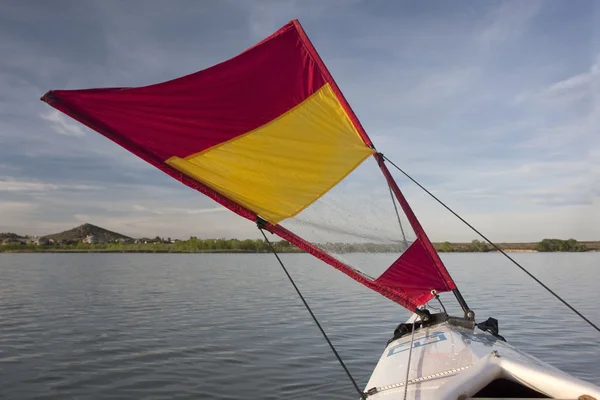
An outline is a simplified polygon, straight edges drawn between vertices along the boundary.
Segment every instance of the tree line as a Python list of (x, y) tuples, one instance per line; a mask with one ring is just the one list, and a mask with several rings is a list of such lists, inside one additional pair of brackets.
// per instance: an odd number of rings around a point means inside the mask
[[(589, 250), (585, 245), (578, 242), (574, 239), (563, 240), (559, 239), (544, 239), (537, 243), (517, 243), (507, 244), (503, 243), (497, 244), (502, 250), (534, 250), (540, 252), (584, 252)], [(482, 241), (474, 240), (470, 243), (454, 243), (446, 242), (435, 244), (437, 252), (484, 252), (497, 251), (494, 247)]]
[(588, 250), (585, 245), (579, 243), (574, 239), (563, 240), (557, 239), (544, 239), (536, 245), (536, 250), (542, 252), (583, 252)]
[[(164, 240), (140, 240), (136, 243), (110, 242), (86, 243), (82, 241), (41, 245), (27, 244), (11, 244), (0, 247), (0, 251), (80, 251), (135, 252), (195, 253), (202, 252), (230, 252), (265, 253), (271, 251), (268, 243), (263, 240), (213, 239), (199, 239), (193, 236), (189, 239), (172, 241)], [(275, 250), (282, 253), (301, 252), (297, 247), (284, 240), (271, 242)]]
[[(201, 239), (193, 236), (186, 240), (155, 239), (139, 240), (135, 243), (111, 242), (94, 243), (74, 242), (67, 242), (43, 245), (25, 244), (8, 244), (0, 247), (0, 251), (96, 251), (119, 252), (147, 252), (198, 253), (202, 252), (261, 253), (270, 252), (270, 246), (262, 239), (248, 239), (244, 240), (232, 239)], [(404, 250), (409, 243), (386, 244), (368, 243), (325, 243), (316, 245), (329, 253), (397, 253)], [(581, 252), (589, 250), (585, 246), (574, 239), (563, 240), (557, 239), (545, 239), (538, 243), (506, 244), (499, 244), (504, 249), (536, 250), (540, 252)], [(452, 252), (484, 252), (495, 251), (493, 247), (484, 242), (474, 239), (471, 243), (452, 243), (448, 242), (434, 243), (436, 250), (441, 253)], [(271, 241), (277, 253), (298, 253), (303, 251), (285, 240)]]

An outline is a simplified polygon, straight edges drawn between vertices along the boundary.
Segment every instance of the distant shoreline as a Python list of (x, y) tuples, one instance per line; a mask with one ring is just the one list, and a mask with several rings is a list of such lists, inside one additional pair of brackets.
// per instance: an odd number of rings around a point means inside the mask
[[(236, 254), (269, 253), (271, 249), (268, 243), (262, 239), (239, 239), (209, 238), (203, 239), (192, 236), (186, 240), (156, 237), (136, 239), (87, 223), (70, 230), (40, 237), (22, 236), (8, 232), (0, 233), (0, 252), (13, 253), (171, 253), (184, 254), (219, 253)], [(503, 252), (519, 253), (544, 252), (579, 252), (600, 251), (600, 241), (579, 241), (572, 239), (545, 238), (539, 242), (500, 242), (493, 246), (480, 240), (473, 240), (469, 242), (432, 242), (433, 246), (438, 253), (474, 253), (497, 252), (499, 247)], [(403, 241), (392, 242), (385, 240), (381, 242), (325, 242), (314, 244), (323, 251), (334, 254), (371, 253), (385, 253), (398, 254), (413, 242)], [(275, 240), (271, 243), (276, 253), (303, 253), (305, 252), (286, 240)]]
[[(120, 250), (112, 249), (28, 249), (13, 249), (0, 251), (0, 253), (9, 253), (13, 254), (20, 253), (42, 253), (49, 254), (54, 253), (71, 254), (82, 253), (121, 254), (121, 253), (136, 254), (203, 254), (267, 254), (271, 252), (267, 251), (239, 250), (220, 249), (222, 250), (202, 250), (190, 251), (153, 249), (122, 249)], [(501, 249), (507, 253), (544, 253), (536, 250), (522, 249)], [(283, 254), (308, 254), (300, 250), (285, 250), (277, 252)], [(449, 252), (462, 254), (471, 253), (500, 253), (496, 250), (492, 250), (484, 252), (474, 252), (466, 251), (455, 251)], [(380, 254), (397, 254), (397, 252), (389, 251), (387, 252), (377, 252)], [(347, 252), (341, 254), (364, 253), (370, 253), (366, 252), (353, 251), (355, 252)], [(595, 252), (598, 250), (588, 250), (587, 252)], [(442, 254), (446, 252), (439, 252)]]
[[(148, 249), (125, 249), (121, 250), (111, 249), (12, 249), (8, 250), (0, 251), (0, 253), (116, 253), (143, 253), (188, 254), (213, 253), (234, 254), (257, 254), (259, 253), (264, 254), (269, 252), (264, 251), (238, 250), (209, 250), (189, 251), (167, 250), (158, 249), (154, 250)], [(303, 253), (300, 251), (283, 251), (277, 253)]]

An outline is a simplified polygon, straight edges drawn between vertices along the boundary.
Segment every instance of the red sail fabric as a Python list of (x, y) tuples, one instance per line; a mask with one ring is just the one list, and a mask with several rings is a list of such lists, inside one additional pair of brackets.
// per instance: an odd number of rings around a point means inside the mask
[(300, 103), (324, 85), (326, 78), (321, 72), (321, 67), (307, 50), (298, 29), (299, 23), (292, 21), (264, 40), (235, 57), (204, 70), (169, 81), (148, 86), (132, 88), (110, 88), (75, 90), (52, 90), (41, 98), (51, 106), (103, 135), (174, 178), (206, 195), (244, 218), (256, 221), (257, 214), (232, 201), (201, 182), (185, 175), (163, 161), (173, 156), (186, 157), (191, 149), (198, 152), (241, 135), (267, 123)]
[(77, 90), (57, 90), (49, 92), (44, 99), (52, 105), (58, 103), (71, 110), (77, 115), (84, 115), (94, 128), (100, 125), (122, 137), (125, 131), (127, 140), (135, 151), (143, 152), (160, 161), (176, 156), (183, 157), (189, 156), (191, 150), (199, 152), (251, 131), (275, 119), (302, 102), (324, 85), (326, 80), (319, 67), (308, 52), (294, 24), (289, 23), (258, 45), (229, 60), (204, 70), (170, 81), (138, 88), (116, 88)]
[(404, 293), (406, 299), (412, 304), (420, 305), (424, 304), (432, 298), (431, 291), (434, 290), (439, 293), (454, 289), (454, 287), (449, 287), (432, 262), (427, 250), (419, 238), (374, 282), (379, 286), (386, 287)]
[[(279, 118), (325, 88), (330, 87), (358, 135), (360, 145), (373, 146), (370, 139), (298, 21), (292, 21), (264, 40), (233, 58), (205, 70), (163, 83), (137, 88), (117, 88), (49, 91), (42, 99), (53, 107), (103, 135), (174, 178), (206, 195), (244, 218), (257, 222), (259, 216), (251, 208), (242, 205), (205, 182), (175, 168), (166, 162), (173, 157), (186, 158), (192, 153), (198, 154), (237, 139)], [(374, 280), (278, 224), (266, 223), (267, 229), (344, 273), (356, 281), (413, 311), (431, 298), (431, 289), (440, 292), (452, 290), (456, 287), (415, 216), (384, 164), (379, 154), (374, 155), (417, 236), (417, 241), (379, 278)], [(316, 134), (323, 134), (318, 128)]]

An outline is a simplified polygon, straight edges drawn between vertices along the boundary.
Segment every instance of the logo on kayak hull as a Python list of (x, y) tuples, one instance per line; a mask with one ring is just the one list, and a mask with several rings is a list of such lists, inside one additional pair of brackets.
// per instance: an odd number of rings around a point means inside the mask
[[(435, 332), (430, 335), (422, 336), (414, 339), (412, 348), (422, 347), (431, 344), (436, 343), (447, 340), (444, 332)], [(410, 339), (407, 342), (401, 343), (389, 348), (388, 351), (387, 357), (406, 351), (410, 349)]]

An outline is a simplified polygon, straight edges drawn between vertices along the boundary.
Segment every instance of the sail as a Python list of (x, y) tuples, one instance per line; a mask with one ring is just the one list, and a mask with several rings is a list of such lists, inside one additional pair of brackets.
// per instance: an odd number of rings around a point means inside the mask
[[(455, 285), (379, 154), (337, 85), (297, 20), (293, 20), (267, 38), (233, 58), (204, 70), (169, 81), (142, 87), (50, 91), (42, 97), (43, 101), (113, 141), (172, 177), (197, 190), (245, 218), (258, 222), (261, 226), (341, 271), (355, 280), (412, 310), (431, 299), (431, 291), (443, 292), (455, 289)], [(400, 254), (377, 280), (341, 259), (335, 250), (295, 233), (286, 224), (301, 220), (320, 204), (327, 195), (368, 159), (376, 161), (382, 178), (415, 235), (415, 239), (398, 249)]]

